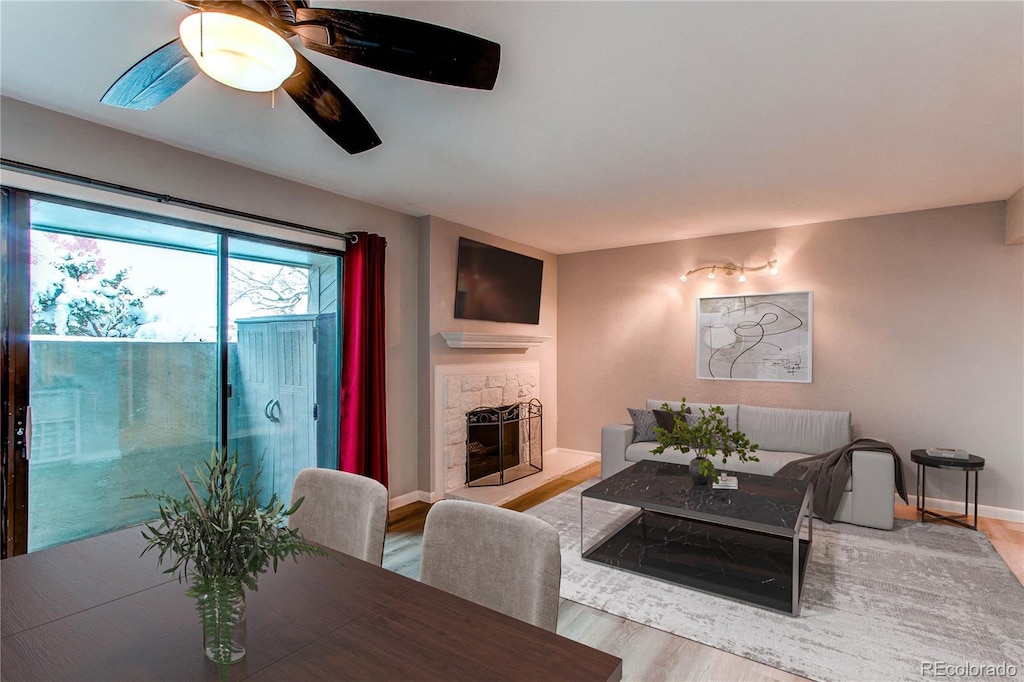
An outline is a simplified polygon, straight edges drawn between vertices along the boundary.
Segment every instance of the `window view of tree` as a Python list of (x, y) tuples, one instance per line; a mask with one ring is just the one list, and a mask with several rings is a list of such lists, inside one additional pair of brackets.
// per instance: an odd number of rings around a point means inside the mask
[(229, 269), (229, 306), (233, 313), (245, 314), (242, 309), (252, 309), (249, 314), (255, 311), (266, 311), (262, 314), (297, 314), (307, 312), (309, 288), (308, 269), (298, 267), (232, 259)]
[[(214, 272), (195, 272), (196, 264), (187, 251), (168, 250), (147, 245), (39, 231), (32, 242), (32, 335), (134, 338), (168, 341), (213, 341), (216, 337), (215, 297), (209, 295)], [(309, 268), (233, 257), (229, 262), (229, 339), (236, 339), (234, 319), (307, 313), (309, 298)]]
[(122, 268), (109, 276), (104, 276), (106, 261), (100, 257), (100, 248), (95, 240), (81, 237), (60, 237), (50, 234), (48, 238), (57, 243), (64, 253), (57, 256), (47, 264), (54, 272), (44, 285), (35, 292), (32, 301), (32, 333), (62, 336), (82, 336), (132, 338), (141, 326), (156, 318), (144, 308), (148, 298), (163, 296), (166, 292), (155, 286), (147, 287), (143, 293), (136, 294), (128, 283), (130, 268)]

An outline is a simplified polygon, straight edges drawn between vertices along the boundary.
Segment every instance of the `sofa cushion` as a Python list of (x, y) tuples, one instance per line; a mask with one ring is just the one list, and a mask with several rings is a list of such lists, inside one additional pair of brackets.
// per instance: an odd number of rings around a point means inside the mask
[(633, 442), (650, 441), (656, 441), (655, 435), (653, 429), (657, 424), (653, 410), (649, 409), (626, 408), (633, 422), (634, 427)]
[(669, 449), (659, 455), (655, 455), (651, 453), (652, 449), (658, 446), (658, 442), (634, 442), (625, 449), (625, 459), (629, 462), (638, 462), (647, 459), (658, 461), (666, 461), (685, 464), (689, 462), (693, 457), (693, 452), (682, 453), (676, 449)]
[(758, 457), (758, 461), (741, 462), (736, 454), (730, 455), (728, 462), (723, 462), (721, 456), (717, 455), (711, 457), (712, 463), (719, 469), (771, 476), (784, 465), (792, 461), (808, 457), (805, 453), (786, 451), (778, 451), (758, 450), (750, 453)]
[(846, 412), (776, 408), (742, 405), (737, 407), (739, 418), (734, 428), (743, 432), (752, 443), (756, 443), (762, 450), (811, 454), (822, 454), (849, 443), (851, 439), (851, 413)]

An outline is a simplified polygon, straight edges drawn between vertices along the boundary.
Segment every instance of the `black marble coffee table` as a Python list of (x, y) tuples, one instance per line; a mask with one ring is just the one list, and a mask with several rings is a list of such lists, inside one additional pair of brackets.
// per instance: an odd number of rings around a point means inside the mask
[[(694, 485), (685, 465), (646, 459), (586, 489), (581, 496), (581, 551), (584, 559), (799, 616), (803, 580), (812, 541), (812, 485), (804, 481), (734, 472), (738, 480), (737, 490), (720, 490)], [(806, 519), (806, 539), (800, 536)], [(592, 540), (587, 543), (588, 525)]]

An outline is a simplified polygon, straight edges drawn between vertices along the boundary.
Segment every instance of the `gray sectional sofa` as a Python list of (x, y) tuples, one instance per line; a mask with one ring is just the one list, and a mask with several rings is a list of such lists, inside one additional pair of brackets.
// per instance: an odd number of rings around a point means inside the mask
[[(831, 451), (852, 442), (851, 413), (847, 412), (775, 408), (736, 404), (723, 404), (729, 427), (743, 431), (752, 442), (760, 446), (756, 453), (760, 462), (740, 462), (734, 454), (724, 465), (719, 457), (712, 458), (719, 469), (771, 475), (790, 461)], [(893, 528), (895, 475), (892, 454), (882, 452), (857, 450), (852, 453), (852, 473), (834, 520), (882, 529)], [(643, 459), (660, 460), (687, 464), (694, 454), (670, 450), (660, 455), (650, 454), (657, 441), (634, 441), (634, 424), (607, 425), (602, 429), (601, 450), (601, 477), (606, 478)], [(676, 411), (681, 406), (678, 401), (647, 400), (646, 409), (660, 409), (665, 401)], [(692, 412), (698, 414), (701, 407), (710, 408), (709, 404), (686, 402)]]

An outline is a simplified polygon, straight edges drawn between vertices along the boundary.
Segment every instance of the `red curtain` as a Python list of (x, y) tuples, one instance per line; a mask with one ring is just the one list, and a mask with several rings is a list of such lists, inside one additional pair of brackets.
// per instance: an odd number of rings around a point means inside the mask
[(342, 360), (340, 398), (339, 470), (368, 476), (388, 486), (386, 422), (385, 361), (385, 302), (384, 287), (386, 239), (378, 235), (359, 232), (354, 234), (355, 242), (346, 248), (343, 266)]

